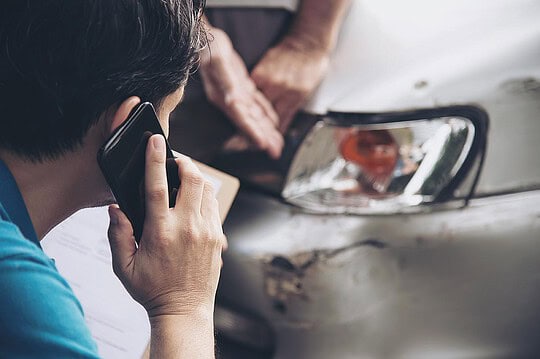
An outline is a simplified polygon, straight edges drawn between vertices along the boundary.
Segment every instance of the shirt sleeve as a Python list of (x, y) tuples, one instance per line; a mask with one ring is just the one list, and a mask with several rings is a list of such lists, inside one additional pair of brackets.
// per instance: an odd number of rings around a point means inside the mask
[(37, 245), (26, 239), (18, 232), (0, 220), (0, 357), (5, 358), (98, 358), (97, 348), (86, 324), (81, 306), (67, 282), (60, 275), (53, 263)]

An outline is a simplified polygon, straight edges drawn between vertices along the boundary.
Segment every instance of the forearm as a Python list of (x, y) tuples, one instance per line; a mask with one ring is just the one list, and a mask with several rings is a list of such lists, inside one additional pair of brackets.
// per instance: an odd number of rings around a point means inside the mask
[(150, 319), (151, 329), (150, 358), (161, 358), (165, 359), (174, 358), (189, 358), (214, 359), (214, 331), (212, 314), (203, 312), (196, 315), (185, 316), (181, 315), (161, 316)]
[(330, 52), (335, 46), (341, 25), (352, 0), (302, 0), (297, 14), (288, 35), (306, 42), (312, 46), (318, 47), (323, 50)]
[(209, 65), (210, 60), (211, 48), (213, 40), (213, 36), (212, 34), (214, 30), (213, 26), (210, 23), (207, 17), (203, 14), (201, 21), (207, 33), (208, 37), (207, 36), (208, 41), (207, 45), (200, 54), (199, 64), (201, 71), (205, 71), (207, 66)]

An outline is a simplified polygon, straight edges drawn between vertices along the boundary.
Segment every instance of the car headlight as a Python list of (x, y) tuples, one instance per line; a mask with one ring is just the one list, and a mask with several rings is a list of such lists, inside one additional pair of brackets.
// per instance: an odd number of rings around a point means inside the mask
[(451, 193), (483, 149), (487, 119), (484, 112), (474, 107), (464, 106), (432, 111), (417, 111), (405, 114), (374, 115), (332, 114), (325, 116), (313, 126), (295, 153), (287, 174), (281, 194), (287, 202), (315, 212), (332, 213), (373, 214), (419, 211), (423, 205), (435, 203), (452, 198)]

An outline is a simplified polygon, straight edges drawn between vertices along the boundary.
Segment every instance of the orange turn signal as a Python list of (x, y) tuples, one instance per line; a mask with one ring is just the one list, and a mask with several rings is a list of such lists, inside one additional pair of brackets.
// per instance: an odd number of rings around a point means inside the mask
[(366, 172), (374, 176), (388, 175), (394, 170), (399, 156), (399, 149), (397, 144), (391, 134), (386, 130), (366, 130), (362, 131), (356, 131), (345, 137), (340, 146), (340, 152), (344, 159), (357, 164)]

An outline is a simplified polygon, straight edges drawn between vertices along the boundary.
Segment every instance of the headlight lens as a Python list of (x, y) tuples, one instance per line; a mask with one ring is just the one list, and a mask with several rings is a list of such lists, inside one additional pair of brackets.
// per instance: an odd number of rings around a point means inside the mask
[(434, 202), (462, 167), (471, 150), (475, 134), (475, 127), (469, 119), (462, 117), (442, 117), (433, 119), (362, 125), (343, 125), (330, 121), (320, 120), (310, 131), (293, 158), (282, 192), (283, 198), (288, 202), (316, 212), (365, 214), (388, 213), (417, 210), (420, 205)]

